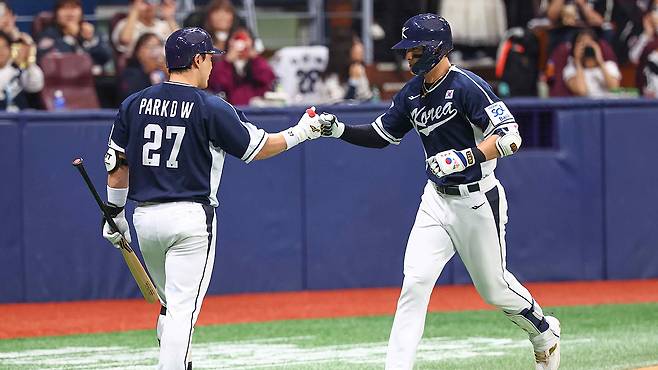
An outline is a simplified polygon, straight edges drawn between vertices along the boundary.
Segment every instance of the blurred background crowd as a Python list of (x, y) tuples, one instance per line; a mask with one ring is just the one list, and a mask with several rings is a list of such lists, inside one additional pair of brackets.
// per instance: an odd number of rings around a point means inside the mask
[(354, 103), (389, 99), (411, 76), (402, 54), (391, 51), (389, 47), (398, 41), (402, 24), (412, 15), (431, 11), (445, 17), (452, 25), (455, 49), (449, 56), (451, 62), (472, 70), (485, 78), (501, 97), (515, 96), (556, 97), (565, 96), (658, 98), (658, 0), (260, 0), (61, 0), (20, 2), (16, 0), (0, 1), (0, 109), (10, 111), (25, 109), (43, 110), (115, 108), (127, 95), (167, 79), (163, 44), (170, 33), (180, 27), (201, 26), (211, 34), (216, 47), (228, 52), (215, 58), (208, 89), (236, 105), (330, 104), (345, 101)]

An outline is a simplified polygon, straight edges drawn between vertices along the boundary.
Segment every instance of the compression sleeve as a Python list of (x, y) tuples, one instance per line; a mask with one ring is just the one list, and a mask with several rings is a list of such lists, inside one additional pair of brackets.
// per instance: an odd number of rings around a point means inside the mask
[(374, 127), (370, 124), (364, 125), (345, 125), (345, 130), (339, 138), (354, 145), (371, 148), (383, 148), (389, 145), (389, 142), (384, 139), (376, 132)]

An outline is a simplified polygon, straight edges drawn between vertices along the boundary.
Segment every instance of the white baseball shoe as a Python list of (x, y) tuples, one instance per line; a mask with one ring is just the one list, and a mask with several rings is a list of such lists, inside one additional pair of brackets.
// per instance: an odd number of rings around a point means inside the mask
[(557, 318), (550, 316), (545, 316), (546, 321), (549, 323), (549, 329), (558, 337), (558, 341), (550, 348), (543, 352), (535, 352), (536, 370), (557, 370), (560, 363), (560, 339), (559, 339), (561, 332), (560, 323)]

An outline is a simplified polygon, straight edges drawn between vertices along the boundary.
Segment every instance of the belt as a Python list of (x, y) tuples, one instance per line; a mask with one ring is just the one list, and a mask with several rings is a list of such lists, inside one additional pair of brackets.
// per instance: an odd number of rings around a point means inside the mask
[(149, 206), (170, 203), (178, 203), (183, 202), (196, 203), (204, 205), (206, 205), (206, 204), (199, 200), (194, 199), (194, 200), (175, 199), (175, 200), (153, 201), (151, 201), (137, 202), (137, 207)]
[[(448, 195), (458, 195), (456, 196), (462, 195), (458, 185), (447, 185), (449, 186), (442, 185), (438, 185), (432, 182), (433, 187), (437, 192)], [(480, 187), (478, 183), (474, 183), (467, 186), (467, 190), (470, 192), (476, 192), (480, 190)]]

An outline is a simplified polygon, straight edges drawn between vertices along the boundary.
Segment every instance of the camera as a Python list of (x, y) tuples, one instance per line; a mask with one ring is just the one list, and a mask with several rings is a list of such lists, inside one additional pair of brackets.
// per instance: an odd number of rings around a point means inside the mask
[(594, 58), (596, 57), (596, 53), (593, 47), (589, 46), (586, 46), (583, 52), (583, 58), (585, 59), (590, 58)]

